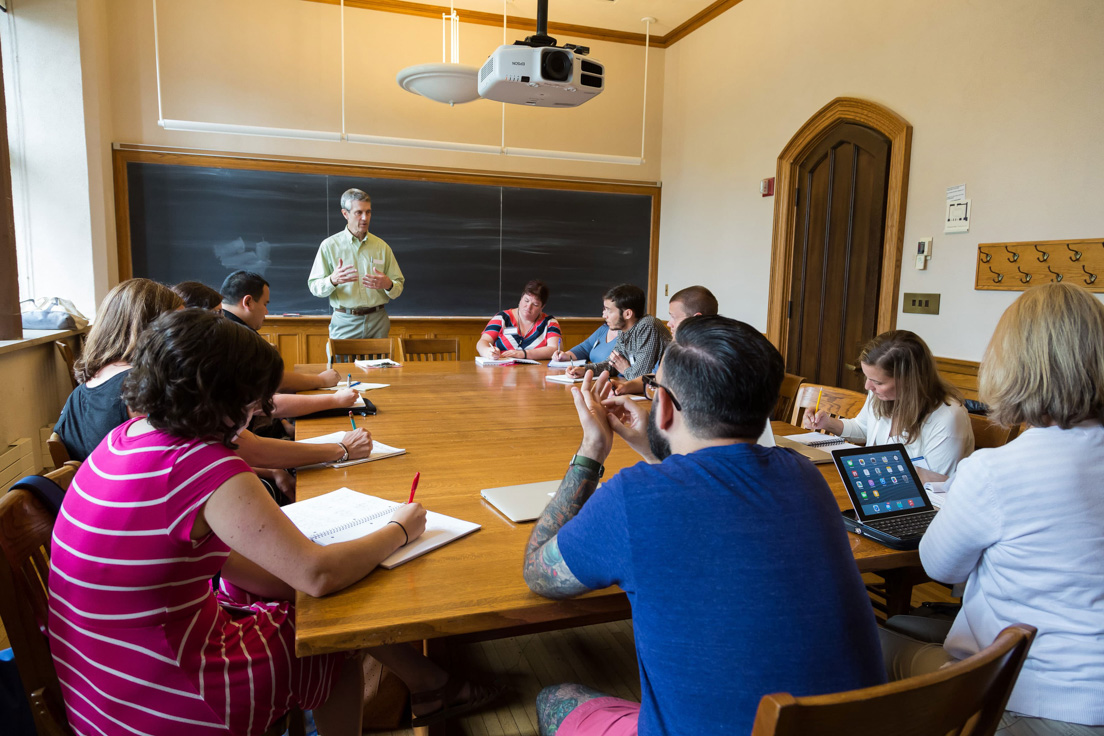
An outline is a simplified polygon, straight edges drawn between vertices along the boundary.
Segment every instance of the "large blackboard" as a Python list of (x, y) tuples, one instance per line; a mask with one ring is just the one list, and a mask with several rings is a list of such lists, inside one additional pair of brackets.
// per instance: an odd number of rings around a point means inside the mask
[(353, 186), (364, 190), (372, 196), (373, 214), (369, 230), (389, 243), (406, 277), (405, 292), (387, 308), (392, 316), (488, 316), (502, 308), (515, 306), (525, 283), (534, 277), (546, 281), (551, 291), (547, 312), (559, 316), (596, 316), (601, 310), (601, 294), (614, 283), (629, 282), (648, 288), (653, 194), (418, 180), (129, 161), (125, 162), (127, 212), (132, 273), (169, 284), (194, 279), (218, 288), (225, 276), (238, 268), (260, 272), (272, 285), (271, 313), (328, 314), (328, 301), (311, 295), (305, 283), (320, 242), (346, 225), (339, 208), (340, 193)]

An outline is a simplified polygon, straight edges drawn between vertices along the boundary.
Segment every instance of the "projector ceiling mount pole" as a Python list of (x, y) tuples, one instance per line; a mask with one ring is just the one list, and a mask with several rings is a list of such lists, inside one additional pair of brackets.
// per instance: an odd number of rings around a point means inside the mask
[(548, 0), (537, 0), (536, 34), (529, 36), (522, 42), (515, 42), (515, 44), (522, 45), (527, 45), (533, 47), (556, 46), (556, 39), (549, 36), (547, 27), (548, 7)]

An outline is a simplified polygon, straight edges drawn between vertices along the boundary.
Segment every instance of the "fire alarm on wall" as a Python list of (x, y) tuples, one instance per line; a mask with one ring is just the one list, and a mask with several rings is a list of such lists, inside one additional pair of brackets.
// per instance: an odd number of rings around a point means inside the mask
[(760, 187), (760, 192), (763, 197), (768, 197), (773, 196), (774, 193), (775, 177), (765, 179), (761, 180)]

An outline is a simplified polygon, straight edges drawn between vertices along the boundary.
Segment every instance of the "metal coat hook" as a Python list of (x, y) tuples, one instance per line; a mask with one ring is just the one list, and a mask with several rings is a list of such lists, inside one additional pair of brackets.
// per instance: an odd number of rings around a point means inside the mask
[(1027, 283), (1031, 281), (1032, 275), (1024, 271), (1017, 265), (1017, 270), (1022, 275), (1020, 279), (1021, 283)]
[(1067, 249), (1068, 249), (1074, 254), (1070, 257), (1070, 261), (1076, 262), (1081, 259), (1082, 253), (1079, 251), (1074, 249), (1070, 244), (1066, 244)]
[(1007, 245), (1003, 247), (1012, 256), (1007, 260), (1011, 263), (1015, 263), (1019, 257), (1019, 253), (1012, 251)]
[(989, 263), (992, 258), (992, 254), (986, 251), (979, 249), (979, 256), (982, 263)]
[(1055, 276), (1055, 282), (1061, 282), (1064, 277), (1061, 273), (1055, 272), (1048, 264), (1047, 267), (1048, 271)]
[(1003, 279), (1003, 274), (997, 272), (993, 270), (993, 269), (990, 265), (989, 268), (990, 272), (994, 274), (995, 278), (993, 279), (995, 283), (1000, 283)]
[(1041, 263), (1047, 261), (1049, 257), (1049, 253), (1041, 249), (1038, 245), (1032, 246), (1042, 255), (1036, 259)]
[(1094, 283), (1097, 278), (1097, 275), (1087, 271), (1086, 267), (1082, 264), (1082, 269), (1084, 273), (1088, 275), (1089, 278), (1083, 279), (1084, 283), (1090, 285)]

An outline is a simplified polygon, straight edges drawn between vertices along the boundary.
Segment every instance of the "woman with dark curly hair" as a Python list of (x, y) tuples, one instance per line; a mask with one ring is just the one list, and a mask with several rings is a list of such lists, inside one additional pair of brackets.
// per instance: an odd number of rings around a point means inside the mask
[[(361, 734), (362, 662), (357, 655), (294, 657), (294, 590), (320, 596), (345, 588), (367, 575), (387, 556), (424, 531), (425, 511), (417, 502), (400, 506), (385, 527), (356, 541), (317, 546), (295, 528), (233, 449), (235, 438), (255, 411), (270, 412), (283, 367), (277, 351), (257, 335), (207, 311), (190, 309), (163, 315), (143, 334), (124, 385), (124, 400), (139, 416), (113, 429), (79, 469), (55, 525), (51, 563), (49, 635), (70, 721), (83, 732), (115, 733), (122, 724), (137, 732), (174, 736), (213, 730), (254, 736), (292, 707), (312, 709), (323, 736)], [(495, 693), (456, 680), (408, 647), (392, 646), (371, 650), (416, 692), (415, 714), (430, 722), (479, 705)], [(209, 580), (221, 572), (220, 591), (213, 591)], [(226, 370), (225, 355), (238, 357), (233, 370)]]

